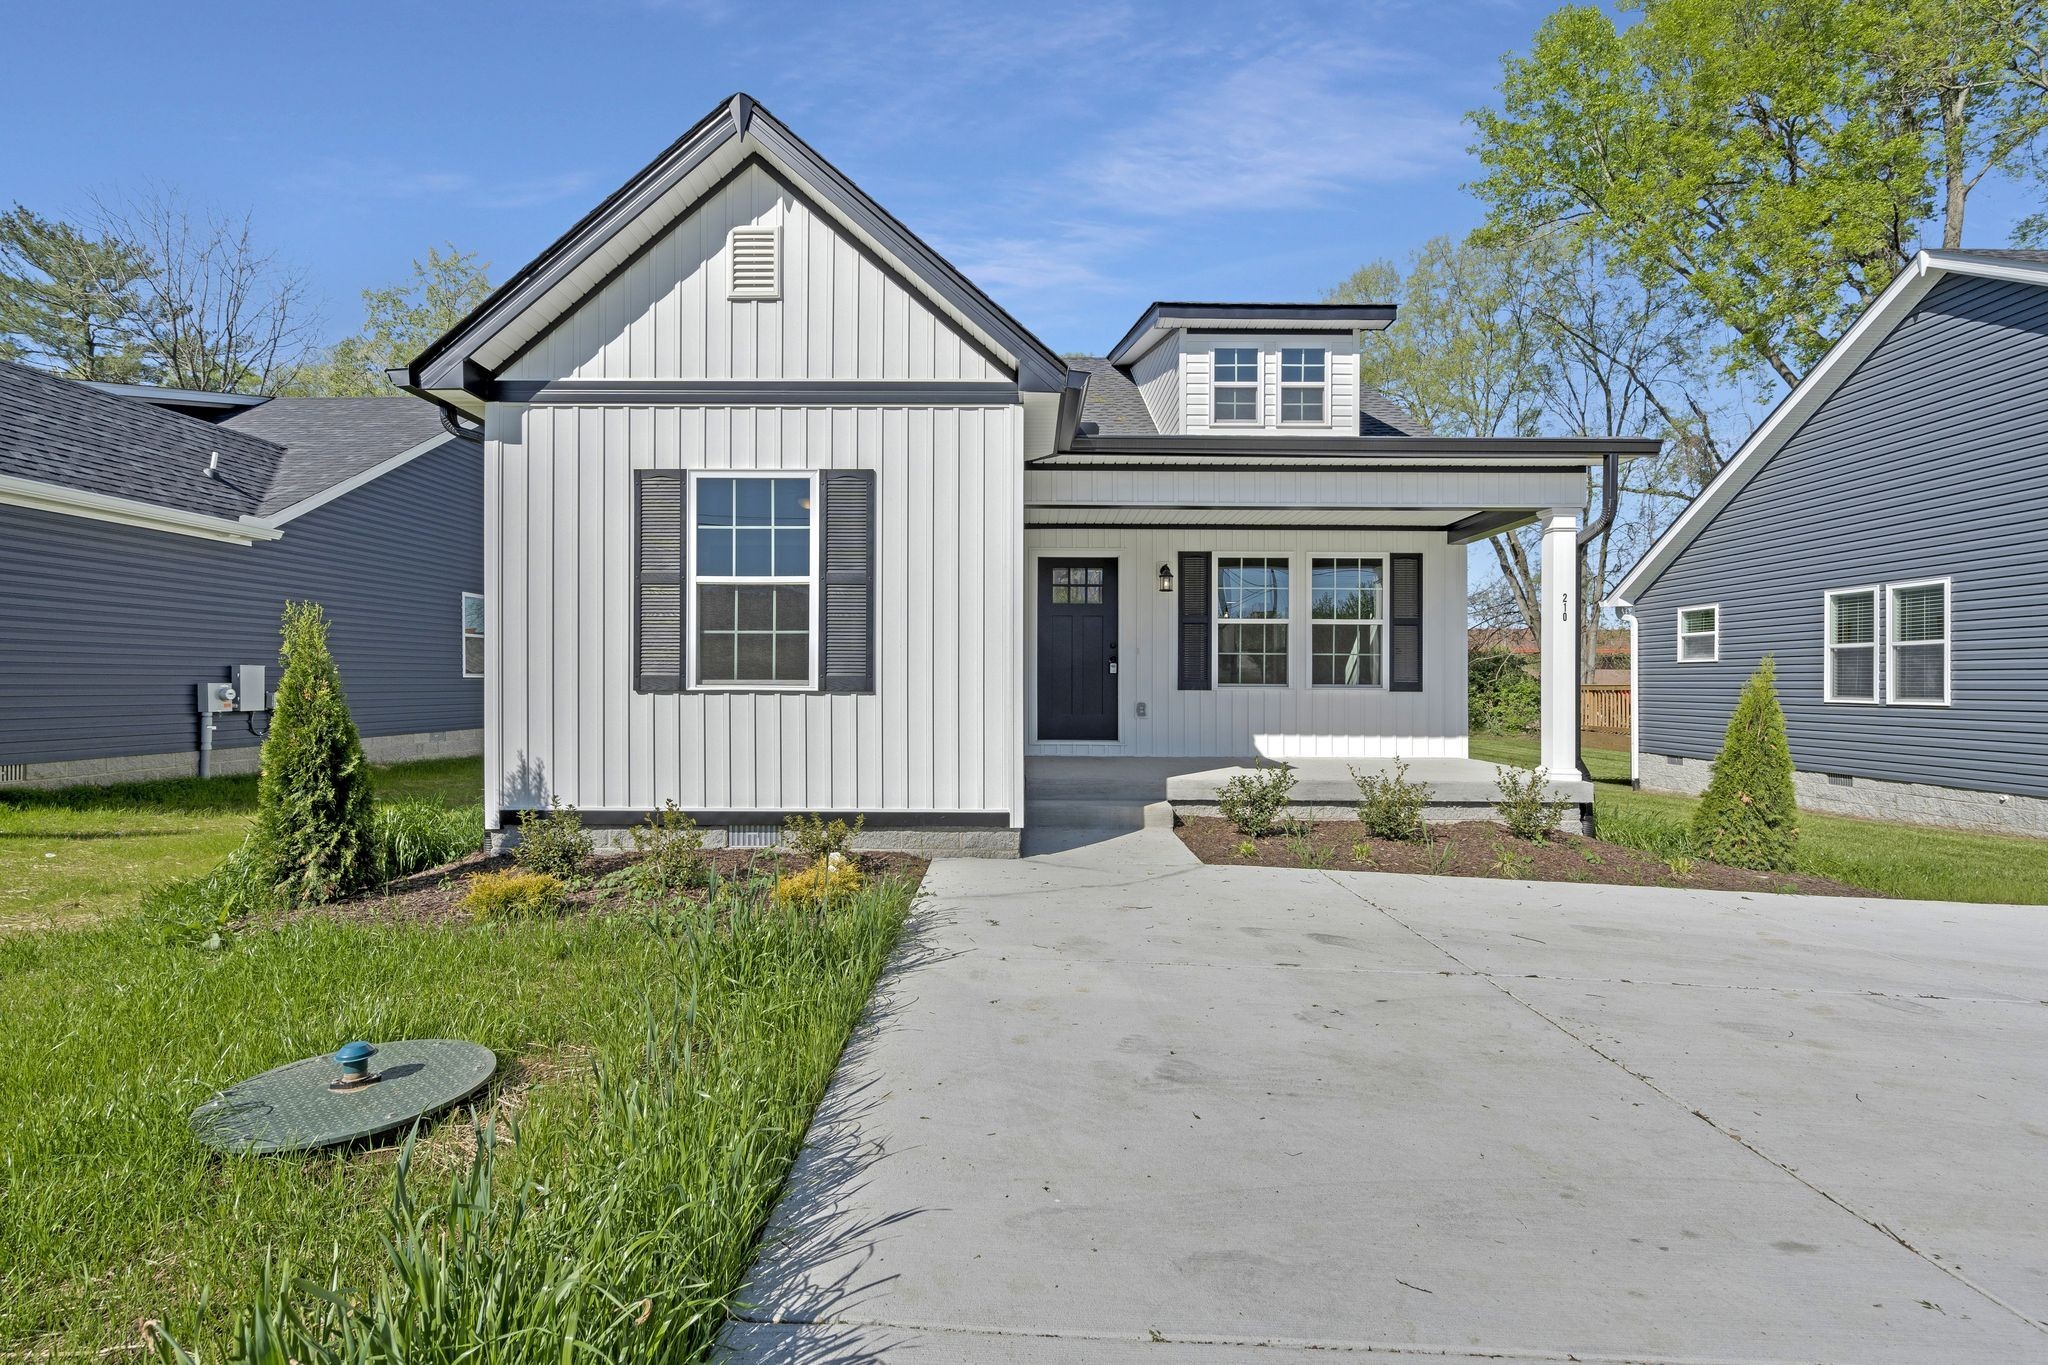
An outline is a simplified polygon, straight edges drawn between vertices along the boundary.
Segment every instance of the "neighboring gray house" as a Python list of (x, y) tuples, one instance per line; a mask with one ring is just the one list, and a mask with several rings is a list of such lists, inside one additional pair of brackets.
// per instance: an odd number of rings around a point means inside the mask
[[(1026, 819), (1026, 761), (1208, 772), (1260, 756), (1325, 767), (1338, 797), (1356, 799), (1344, 765), (1410, 757), (1484, 795), (1494, 774), (1466, 754), (1466, 545), (1504, 527), (1542, 522), (1546, 620), (1568, 620), (1589, 473), (1656, 442), (1437, 438), (1358, 382), (1358, 333), (1393, 323), (1392, 305), (1154, 303), (1103, 358), (1071, 366), (774, 117), (741, 94), (716, 108), (394, 378), (485, 425), (486, 809), (493, 830), (558, 797), (597, 822), (625, 822), (672, 800), (709, 826), (774, 827), (787, 812), (863, 813), (873, 838), (1013, 852)], [(1544, 766), (1580, 800), (1570, 648), (1551, 640), (1544, 675)]]
[(1610, 603), (1627, 612), (1635, 633), (1635, 776), (1645, 790), (1701, 791), (1740, 687), (1767, 654), (1774, 656), (1802, 806), (1913, 821), (2048, 833), (2048, 425), (2048, 253), (2005, 251), (1923, 251), (1786, 399), (1616, 589)]
[[(415, 399), (268, 399), (79, 383), (0, 361), (0, 787), (194, 774), (200, 745), (199, 684), (228, 683), (233, 665), (264, 665), (276, 687), (279, 614), (286, 600), (318, 600), (332, 621), (331, 641), (367, 751), (379, 759), (479, 752), (482, 741), (482, 473), (479, 441), (454, 435), (439, 410)], [(266, 715), (235, 711), (215, 717), (211, 768), (217, 772), (252, 770)]]

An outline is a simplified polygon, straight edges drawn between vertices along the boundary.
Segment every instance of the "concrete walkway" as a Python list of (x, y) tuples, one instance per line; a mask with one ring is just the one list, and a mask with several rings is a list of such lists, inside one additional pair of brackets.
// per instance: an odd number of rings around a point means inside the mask
[(946, 862), (932, 867), (929, 900), (829, 1092), (747, 1293), (754, 1307), (727, 1333), (733, 1359), (753, 1361), (1182, 1362), (1360, 1358), (1617, 1362), (2048, 1360), (2048, 911), (1196, 866), (1171, 834), (1148, 829), (1016, 863)]

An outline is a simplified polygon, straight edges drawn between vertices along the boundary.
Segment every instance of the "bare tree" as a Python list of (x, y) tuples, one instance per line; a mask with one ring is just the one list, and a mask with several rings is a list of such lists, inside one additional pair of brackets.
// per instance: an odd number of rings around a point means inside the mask
[(195, 213), (177, 193), (159, 187), (121, 205), (97, 204), (102, 236), (129, 243), (146, 257), (149, 268), (140, 283), (136, 330), (160, 367), (162, 382), (177, 387), (205, 391), (271, 393), (288, 383), (303, 364), (318, 325), (305, 277), (257, 245), (249, 215), (235, 218), (210, 212)]

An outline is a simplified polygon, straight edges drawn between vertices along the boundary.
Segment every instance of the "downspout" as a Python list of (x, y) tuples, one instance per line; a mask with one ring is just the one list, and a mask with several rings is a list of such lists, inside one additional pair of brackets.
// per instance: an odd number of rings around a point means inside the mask
[[(1610, 450), (1603, 455), (1601, 501), (1597, 515), (1577, 533), (1574, 566), (1577, 592), (1583, 593), (1585, 584), (1586, 546), (1610, 528), (1617, 512), (1620, 455)], [(1581, 779), (1590, 782), (1592, 778), (1584, 757), (1582, 686), (1582, 634), (1575, 614), (1572, 624), (1573, 658), (1572, 678), (1574, 714), (1575, 755)], [(1594, 626), (1597, 641), (1598, 625), (1598, 609), (1596, 605)], [(1632, 649), (1631, 668), (1635, 664)]]

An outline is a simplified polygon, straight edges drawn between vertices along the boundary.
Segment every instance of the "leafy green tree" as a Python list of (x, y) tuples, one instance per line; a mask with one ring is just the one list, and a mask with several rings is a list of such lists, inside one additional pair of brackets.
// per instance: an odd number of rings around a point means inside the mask
[(0, 358), (25, 361), (79, 380), (130, 383), (151, 379), (156, 367), (146, 352), (134, 321), (141, 305), (138, 285), (151, 269), (148, 256), (132, 243), (112, 235), (92, 235), (66, 222), (47, 219), (18, 204), (0, 218)]
[(293, 393), (338, 396), (396, 396), (399, 392), (385, 379), (384, 370), (403, 366), (456, 324), (489, 295), (488, 263), (449, 244), (446, 251), (430, 247), (424, 259), (414, 260), (411, 279), (387, 287), (362, 291), (365, 321), (360, 332), (333, 345), (288, 391)]
[(348, 893), (373, 881), (377, 869), (371, 776), (327, 641), (328, 623), (317, 602), (287, 603), (282, 620), (282, 673), (262, 755), (256, 837), (258, 852), (279, 891), (294, 903), (320, 903)]
[(1695, 813), (1692, 837), (1702, 856), (1731, 866), (1778, 871), (1790, 869), (1798, 832), (1791, 760), (1782, 710), (1775, 693), (1773, 658), (1766, 656), (1739, 696), (1706, 791)]
[(1944, 241), (1961, 242), (1968, 192), (1987, 175), (2026, 171), (2042, 131), (2042, 7), (1967, 0), (1642, 0), (1639, 19), (1624, 26), (1596, 7), (1565, 7), (1544, 22), (1529, 54), (1505, 60), (1500, 109), (1473, 113), (1484, 174), (1474, 188), (1489, 207), (1491, 229), (1517, 237), (1562, 224), (1603, 244), (1648, 286), (1679, 280), (1730, 333), (1725, 349), (1732, 370), (1764, 367), (1790, 386), (1908, 260), (1921, 227), (1940, 210)]

